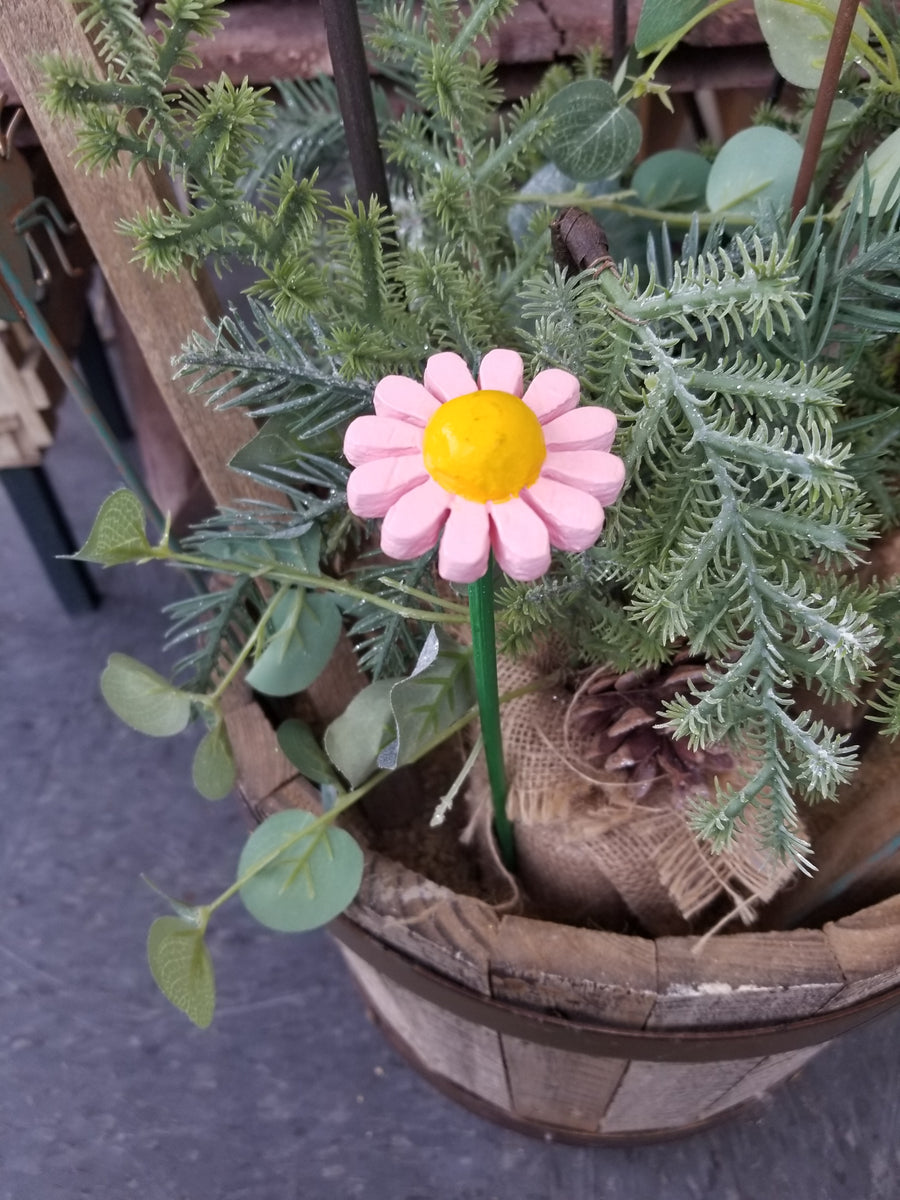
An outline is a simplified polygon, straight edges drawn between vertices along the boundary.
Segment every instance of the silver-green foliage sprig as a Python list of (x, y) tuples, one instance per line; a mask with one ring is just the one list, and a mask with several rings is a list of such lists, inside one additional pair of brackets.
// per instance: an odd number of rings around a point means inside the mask
[[(627, 628), (640, 628), (643, 644), (638, 660), (650, 666), (666, 663), (680, 647), (713, 661), (707, 687), (669, 703), (661, 716), (671, 732), (697, 746), (728, 740), (744, 745), (750, 774), (695, 810), (694, 825), (715, 847), (725, 846), (753, 808), (755, 825), (775, 853), (804, 863), (806, 848), (797, 830), (796, 800), (832, 798), (856, 759), (848, 738), (792, 705), (799, 683), (812, 683), (824, 697), (848, 697), (869, 671), (884, 625), (871, 611), (876, 593), (855, 590), (839, 572), (858, 561), (874, 525), (851, 467), (853, 447), (835, 434), (849, 377), (835, 364), (782, 360), (769, 349), (770, 338), (788, 346), (805, 314), (794, 241), (732, 238), (727, 251), (693, 246), (663, 280), (607, 269), (567, 279), (558, 272), (530, 288), (524, 315), (534, 318), (530, 336), (539, 362), (568, 366), (584, 379), (587, 399), (606, 403), (611, 391), (623, 421), (617, 447), (627, 461), (629, 488), (610, 516), (603, 544), (587, 557), (608, 567), (589, 604), (564, 604), (584, 570), (573, 559), (553, 580), (560, 623), (577, 649), (597, 661), (621, 662), (622, 650), (636, 651)], [(503, 599), (514, 637), (542, 626), (522, 589)]]
[[(778, 328), (786, 335), (802, 313), (796, 294), (793, 255), (774, 240), (768, 250), (757, 240), (709, 269), (714, 259), (684, 273), (658, 296), (623, 285), (611, 271), (600, 275), (596, 288), (618, 315), (630, 341), (631, 394), (629, 464), (642, 509), (630, 517), (638, 531), (640, 571), (632, 592), (632, 613), (667, 642), (686, 641), (693, 653), (714, 655), (720, 660), (711, 689), (673, 701), (664, 710), (671, 733), (699, 746), (720, 740), (741, 740), (753, 747), (758, 765), (752, 776), (695, 812), (695, 826), (716, 845), (726, 845), (752, 805), (766, 840), (777, 853), (802, 860), (803, 846), (796, 833), (796, 796), (833, 797), (855, 761), (849, 741), (806, 714), (792, 713), (797, 651), (813, 661), (823, 690), (846, 697), (871, 665), (870, 655), (880, 639), (879, 627), (853, 605), (837, 574), (824, 570), (811, 581), (810, 559), (853, 561), (870, 528), (860, 489), (846, 470), (851, 448), (834, 439), (834, 416), (846, 378), (839, 371), (788, 369), (777, 361), (769, 368), (741, 356), (741, 344)], [(659, 322), (681, 309), (682, 317), (709, 338), (715, 322), (722, 358), (711, 364), (702, 349), (659, 333)], [(679, 502), (672, 506), (668, 472), (679, 475)]]

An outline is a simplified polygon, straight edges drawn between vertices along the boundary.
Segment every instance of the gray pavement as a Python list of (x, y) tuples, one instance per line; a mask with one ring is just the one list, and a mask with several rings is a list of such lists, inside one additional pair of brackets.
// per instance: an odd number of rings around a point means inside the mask
[[(96, 613), (74, 619), (64, 615), (0, 491), (0, 744), (3, 753), (0, 858), (0, 1200), (351, 1200), (760, 1200), (900, 1200), (900, 1013), (844, 1038), (748, 1115), (684, 1141), (646, 1147), (584, 1149), (542, 1143), (485, 1123), (432, 1091), (393, 1054), (367, 1020), (334, 947), (321, 935), (293, 937), (263, 931), (235, 904), (223, 911), (209, 937), (218, 972), (219, 1009), (212, 1029), (198, 1032), (158, 995), (145, 966), (143, 943), (150, 921), (164, 910), (139, 876), (143, 872), (168, 891), (209, 899), (231, 880), (245, 822), (236, 800), (211, 805), (195, 795), (188, 780), (193, 738), (156, 742), (129, 731), (109, 714), (99, 695), (98, 675), (113, 649), (162, 666), (160, 605), (181, 591), (178, 576), (153, 567), (97, 573), (104, 603)], [(79, 536), (85, 535), (97, 506), (117, 481), (76, 410), (66, 412), (47, 466)]]

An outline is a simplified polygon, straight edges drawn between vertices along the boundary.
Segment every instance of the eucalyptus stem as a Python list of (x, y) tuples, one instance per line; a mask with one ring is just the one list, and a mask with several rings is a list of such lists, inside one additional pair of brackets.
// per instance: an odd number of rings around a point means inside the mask
[[(540, 204), (554, 209), (575, 206), (587, 210), (611, 211), (660, 223), (665, 222), (669, 228), (689, 228), (696, 219), (701, 229), (708, 228), (722, 221), (723, 217), (736, 224), (752, 225), (757, 219), (755, 214), (747, 212), (705, 212), (701, 211), (681, 212), (651, 208), (629, 203), (620, 198), (621, 193), (596, 196), (590, 196), (577, 191), (554, 193), (529, 193), (526, 199), (529, 204)], [(818, 218), (809, 215), (803, 218), (805, 223), (812, 223)], [(523, 197), (517, 196), (514, 201), (520, 202)], [(826, 215), (826, 219), (833, 220), (832, 215)]]
[(473, 637), (473, 659), (482, 735), (492, 800), (496, 838), (503, 862), (510, 871), (515, 871), (516, 861), (513, 828), (506, 811), (507, 787), (499, 709), (493, 586), (492, 555), (486, 573), (478, 580), (469, 585), (470, 618)]
[(160, 545), (146, 556), (197, 569), (219, 571), (256, 578), (263, 577), (272, 582), (298, 585), (329, 592), (366, 602), (407, 619), (448, 623), (465, 623), (468, 618), (461, 606), (451, 601), (443, 601), (439, 596), (429, 597), (435, 609), (422, 609), (396, 603), (331, 577), (302, 571), (287, 564), (271, 562), (242, 562), (236, 559), (223, 560), (185, 552), (173, 552), (168, 546)]
[(215, 689), (206, 699), (210, 702), (217, 702), (221, 697), (239, 673), (244, 663), (256, 646), (284, 593), (280, 587), (260, 617), (255, 628), (244, 644), (228, 670)]

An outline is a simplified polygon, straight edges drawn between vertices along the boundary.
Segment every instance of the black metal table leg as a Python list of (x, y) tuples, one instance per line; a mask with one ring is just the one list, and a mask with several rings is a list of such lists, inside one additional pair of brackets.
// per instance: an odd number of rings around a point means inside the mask
[(85, 564), (58, 556), (72, 554), (77, 548), (67, 521), (43, 468), (43, 466), (7, 468), (0, 470), (0, 479), (38, 555), (42, 565), (60, 601), (68, 613), (73, 615), (89, 611), (99, 606), (100, 598)]

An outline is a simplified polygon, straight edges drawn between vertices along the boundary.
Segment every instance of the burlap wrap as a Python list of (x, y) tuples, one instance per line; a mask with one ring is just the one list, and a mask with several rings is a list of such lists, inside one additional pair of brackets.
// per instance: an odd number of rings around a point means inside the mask
[[(736, 917), (750, 925), (757, 905), (771, 898), (793, 873), (790, 865), (773, 866), (747, 829), (733, 850), (715, 856), (699, 842), (686, 821), (688, 795), (663, 771), (644, 798), (636, 801), (620, 777), (585, 764), (576, 723), (567, 720), (573, 694), (563, 689), (535, 691), (504, 704), (502, 718), (505, 754), (510, 786), (507, 809), (515, 828), (518, 879), (506, 878), (511, 891), (517, 883), (525, 891), (528, 909), (549, 919), (614, 929), (625, 926), (629, 912), (651, 936), (682, 934), (692, 928), (718, 928)], [(467, 836), (492, 863), (493, 872), (501, 871), (490, 829), (490, 795), (485, 772), (476, 771), (469, 790), (470, 820)], [(537, 681), (543, 673), (539, 663), (501, 660), (500, 691), (512, 691)], [(697, 782), (691, 782), (690, 795), (698, 795)]]

